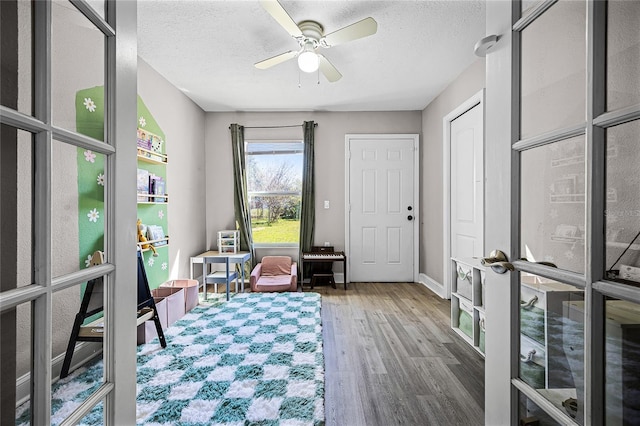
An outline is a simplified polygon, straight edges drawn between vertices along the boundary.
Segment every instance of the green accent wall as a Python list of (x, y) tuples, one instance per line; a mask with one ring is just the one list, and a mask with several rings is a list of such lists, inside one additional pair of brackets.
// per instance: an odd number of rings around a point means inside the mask
[[(78, 147), (77, 154), (78, 182), (79, 265), (81, 270), (88, 267), (88, 260), (96, 250), (103, 250), (104, 246), (105, 217), (104, 206), (105, 165), (104, 156)], [(99, 86), (81, 90), (76, 93), (76, 127), (78, 132), (99, 140), (104, 140), (104, 86)], [(150, 250), (143, 253), (147, 276), (151, 288), (156, 288), (162, 283), (168, 280), (170, 268), (168, 246), (156, 247), (158, 257), (153, 256)], [(169, 236), (167, 202), (156, 204), (138, 204), (138, 216), (144, 224), (162, 226), (165, 235)], [(165, 139), (165, 134), (139, 95), (137, 99), (138, 118), (137, 116), (138, 127)], [(138, 168), (147, 170), (151, 173), (164, 179), (165, 183), (165, 192), (169, 194), (169, 185), (166, 178), (166, 166), (138, 161)], [(132, 144), (136, 144), (136, 134), (130, 138)], [(162, 152), (166, 154), (166, 142), (162, 147)], [(136, 182), (132, 181), (132, 186), (136, 186)]]

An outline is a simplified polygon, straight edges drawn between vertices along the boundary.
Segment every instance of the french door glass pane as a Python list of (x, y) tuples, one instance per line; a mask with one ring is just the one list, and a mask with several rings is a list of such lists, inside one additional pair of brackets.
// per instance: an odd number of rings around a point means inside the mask
[(81, 425), (104, 425), (104, 413), (103, 409), (104, 405), (104, 401), (102, 401), (96, 405), (79, 423)]
[(584, 137), (581, 136), (524, 151), (521, 156), (521, 256), (531, 261), (544, 261), (553, 262), (559, 268), (580, 273), (584, 272), (585, 193)]
[[(584, 292), (576, 287), (526, 273), (521, 273), (520, 301), (520, 364), (519, 375), (521, 379), (535, 389), (559, 408), (566, 412), (566, 405), (576, 405), (582, 409), (580, 401), (583, 384), (584, 334)], [(576, 412), (571, 412), (577, 418), (581, 418)]]
[[(104, 91), (100, 89), (105, 84), (105, 36), (87, 18), (68, 1), (55, 0), (52, 5), (52, 95), (53, 101), (52, 119), (54, 125), (73, 131), (77, 130), (100, 140), (104, 140), (103, 122), (105, 114)], [(76, 129), (77, 120), (83, 122), (86, 128), (90, 122), (95, 126), (89, 132), (85, 129)], [(95, 88), (91, 95), (87, 95), (87, 89)]]
[(522, 393), (519, 393), (519, 424), (525, 426), (555, 426), (560, 424), (551, 417), (543, 410), (526, 396)]
[(92, 8), (104, 19), (106, 15), (105, 14), (105, 1), (103, 0), (87, 0), (87, 4), (88, 2)]
[[(16, 376), (14, 381), (25, 385), (12, 387), (9, 380), (2, 385), (3, 392), (12, 392), (15, 388), (16, 413), (15, 411), (16, 424), (30, 424), (30, 376), (32, 372), (32, 328), (31, 301), (19, 305), (14, 309), (9, 310), (0, 316), (0, 323), (2, 323), (2, 357), (0, 361), (3, 366), (15, 365)], [(12, 355), (16, 357), (13, 359), (7, 359)]]
[(534, 6), (540, 3), (540, 1), (538, 0), (522, 0), (521, 3), (521, 17), (524, 17), (529, 14)]
[[(33, 53), (32, 44), (32, 2), (28, 1), (7, 2), (3, 1), (0, 4), (0, 10), (2, 14), (2, 90), (0, 90), (0, 105), (19, 111), (27, 115), (32, 115), (33, 111), (32, 94)], [(17, 25), (9, 25), (17, 21)]]
[[(52, 424), (58, 424), (82, 403), (104, 383), (103, 352), (103, 341), (93, 342), (85, 341), (80, 337), (75, 346), (68, 376), (53, 382), (51, 390), (51, 412)], [(93, 290), (87, 297), (91, 296), (88, 312), (99, 311), (94, 315), (85, 317), (82, 323), (85, 327), (79, 329), (82, 336), (88, 335), (101, 337), (105, 319), (102, 313), (105, 302), (103, 282), (105, 278), (101, 277), (90, 285), (85, 284), (74, 286), (54, 293), (52, 297), (52, 358), (54, 365), (62, 365), (73, 330), (75, 317), (80, 311), (81, 303), (88, 287)], [(59, 369), (52, 369), (53, 374), (59, 373)], [(93, 422), (87, 424), (98, 424)]]
[(640, 305), (627, 301), (610, 299), (605, 302), (605, 368), (606, 424), (635, 424), (640, 418), (640, 399), (638, 395), (640, 391)]
[(11, 206), (16, 209), (16, 236), (17, 252), (16, 287), (23, 287), (33, 283), (33, 269), (31, 265), (33, 233), (33, 180), (35, 172), (33, 158), (33, 134), (4, 125), (2, 129), (14, 129), (11, 138), (2, 141), (7, 144), (11, 143), (10, 139), (15, 138), (17, 144), (15, 153), (17, 158), (16, 165), (16, 204), (9, 203), (7, 207)]
[(586, 58), (585, 54), (586, 44), (586, 1), (561, 0), (550, 8), (541, 16), (521, 32), (521, 120), (520, 139), (527, 138), (554, 130), (579, 124), (585, 122), (585, 76)]
[(607, 110), (613, 110), (640, 103), (640, 79), (637, 74), (640, 69), (640, 2), (616, 0), (608, 2), (607, 49)]
[(96, 250), (104, 250), (104, 239), (106, 216), (104, 200), (106, 179), (105, 178), (105, 156), (91, 151), (54, 140), (52, 151), (53, 166), (51, 183), (52, 197), (52, 276), (56, 277), (83, 269), (89, 266), (90, 258)]
[(607, 191), (605, 216), (606, 222), (606, 252), (605, 262), (606, 274), (609, 279), (617, 279), (632, 285), (640, 286), (640, 171), (640, 119), (607, 129), (606, 136), (607, 155), (606, 178)]

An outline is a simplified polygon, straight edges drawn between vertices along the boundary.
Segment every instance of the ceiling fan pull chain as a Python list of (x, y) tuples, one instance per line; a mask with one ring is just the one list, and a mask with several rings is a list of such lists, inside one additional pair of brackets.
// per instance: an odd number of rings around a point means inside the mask
[(301, 88), (301, 74), (300, 74), (301, 72), (299, 68), (298, 69), (298, 88)]

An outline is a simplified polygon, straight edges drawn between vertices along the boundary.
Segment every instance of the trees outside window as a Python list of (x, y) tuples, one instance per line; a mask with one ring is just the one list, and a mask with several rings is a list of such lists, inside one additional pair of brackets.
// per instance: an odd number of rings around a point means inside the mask
[(297, 244), (299, 240), (302, 176), (303, 150), (303, 143), (299, 141), (285, 141), (281, 142), (247, 142), (246, 149), (246, 163), (248, 192), (251, 211), (251, 224), (254, 243), (263, 244), (293, 243)]

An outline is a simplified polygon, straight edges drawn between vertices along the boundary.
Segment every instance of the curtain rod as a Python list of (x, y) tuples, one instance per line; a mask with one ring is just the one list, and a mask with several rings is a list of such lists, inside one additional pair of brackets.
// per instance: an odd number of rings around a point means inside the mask
[[(246, 129), (262, 129), (281, 128), (286, 128), (303, 127), (303, 125), (282, 125), (278, 126), (242, 126)], [(314, 127), (318, 127), (318, 123), (314, 123)], [(229, 129), (231, 128), (229, 125)]]

